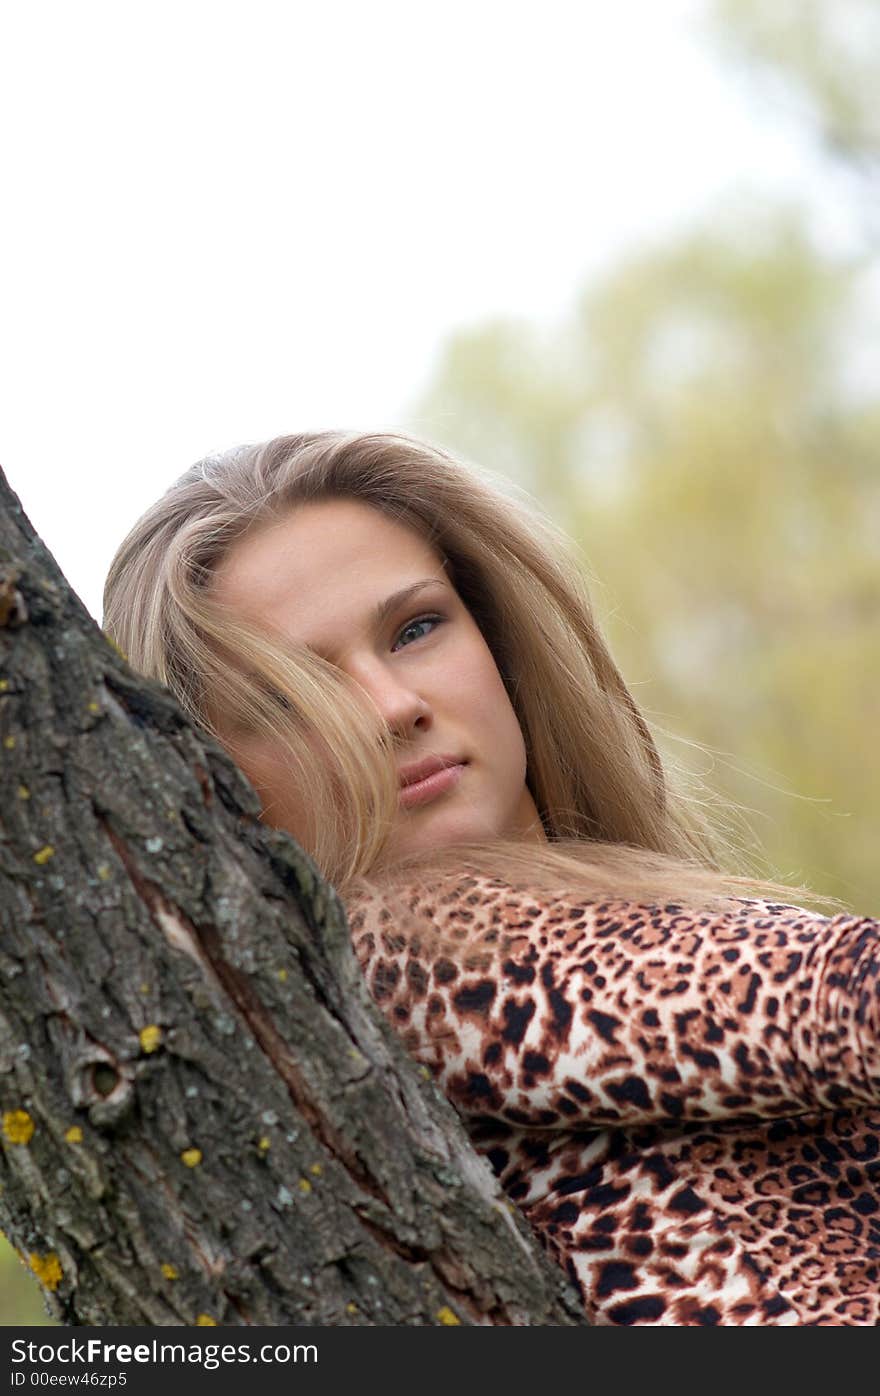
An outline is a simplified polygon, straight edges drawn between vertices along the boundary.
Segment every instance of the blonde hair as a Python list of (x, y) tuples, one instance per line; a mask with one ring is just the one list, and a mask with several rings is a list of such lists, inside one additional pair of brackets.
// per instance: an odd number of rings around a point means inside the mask
[[(580, 895), (671, 898), (706, 904), (751, 890), (816, 901), (814, 894), (719, 867), (732, 853), (701, 807), (706, 796), (664, 767), (649, 728), (603, 641), (571, 543), (535, 506), (484, 469), (464, 465), (439, 447), (396, 433), (325, 432), (287, 436), (207, 458), (191, 467), (139, 520), (116, 552), (106, 581), (104, 627), (135, 669), (167, 685), (198, 726), (219, 739), (218, 715), (273, 741), (296, 789), (309, 792), (297, 838), (340, 895), (372, 885), (397, 885), (448, 870), (499, 877), (551, 892), (564, 888)], [(234, 542), (302, 504), (327, 497), (358, 499), (418, 533), (443, 557), (449, 576), (491, 650), (521, 726), (527, 754), (527, 781), (547, 835), (547, 844), (503, 839), (464, 844), (392, 863), (383, 853), (397, 809), (397, 777), (390, 733), (364, 691), (322, 658), (231, 616), (211, 593), (213, 573)]]

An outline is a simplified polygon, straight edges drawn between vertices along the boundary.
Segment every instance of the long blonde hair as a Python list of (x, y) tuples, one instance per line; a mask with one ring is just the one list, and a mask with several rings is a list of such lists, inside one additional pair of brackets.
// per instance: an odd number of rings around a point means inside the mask
[[(816, 901), (809, 889), (760, 880), (734, 865), (740, 858), (709, 821), (706, 793), (662, 762), (648, 725), (615, 664), (595, 619), (583, 574), (570, 541), (524, 497), (484, 469), (464, 465), (436, 446), (398, 433), (322, 432), (288, 436), (210, 457), (191, 467), (137, 522), (113, 558), (104, 591), (104, 628), (137, 670), (166, 684), (199, 727), (219, 738), (216, 713), (272, 740), (298, 789), (308, 793), (298, 839), (340, 895), (374, 884), (396, 885), (446, 870), (490, 875), (549, 891), (563, 887), (579, 895), (670, 898), (703, 904), (750, 891)], [(443, 556), (451, 580), (491, 649), (522, 730), (527, 754), (527, 781), (548, 837), (547, 844), (500, 839), (448, 848), (393, 864), (382, 855), (397, 808), (397, 778), (390, 734), (363, 689), (316, 655), (230, 616), (211, 593), (213, 573), (233, 543), (303, 503), (326, 498), (359, 499), (415, 531)]]

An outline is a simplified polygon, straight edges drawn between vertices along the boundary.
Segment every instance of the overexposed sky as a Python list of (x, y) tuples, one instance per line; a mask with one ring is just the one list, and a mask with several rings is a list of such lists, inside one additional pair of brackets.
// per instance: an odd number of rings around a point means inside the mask
[[(32, 1), (3, 8), (0, 23), (0, 460), (33, 522), (96, 617), (108, 560), (135, 517), (192, 461), (214, 449), (308, 427), (399, 427), (451, 330), (492, 314), (560, 318), (587, 279), (634, 247), (683, 225), (729, 192), (759, 199), (810, 192), (811, 168), (791, 136), (751, 102), (698, 33), (700, 0), (545, 0), (540, 6), (511, 0), (320, 0), (156, 0), (138, 5), (112, 0)], [(442, 426), (425, 421), (423, 432), (442, 440)]]

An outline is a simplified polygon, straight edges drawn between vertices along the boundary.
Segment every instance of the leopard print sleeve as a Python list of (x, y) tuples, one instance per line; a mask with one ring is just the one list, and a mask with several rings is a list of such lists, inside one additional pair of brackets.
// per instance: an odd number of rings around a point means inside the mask
[(828, 918), (789, 906), (744, 899), (735, 909), (690, 912), (681, 906), (618, 901), (595, 903), (535, 895), (492, 878), (467, 876), (437, 889), (406, 894), (412, 923), (433, 928), (416, 936), (402, 932), (403, 919), (375, 892), (348, 901), (353, 943), (373, 996), (414, 1055), (429, 1067), (459, 1110), (529, 1128), (787, 1117), (818, 1109), (839, 1109), (880, 1100), (880, 921), (844, 915)]

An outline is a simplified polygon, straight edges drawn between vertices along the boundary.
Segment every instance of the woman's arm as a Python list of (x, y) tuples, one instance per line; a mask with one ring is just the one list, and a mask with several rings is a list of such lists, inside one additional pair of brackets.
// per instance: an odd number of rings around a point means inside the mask
[(592, 1126), (742, 1117), (773, 1117), (875, 1102), (880, 1098), (879, 1016), (880, 921), (844, 915), (828, 918), (788, 906), (746, 900), (735, 910), (687, 912), (684, 908), (621, 901), (594, 903), (532, 895), (492, 879), (468, 877), (431, 893), (410, 894), (405, 917), (379, 892), (348, 900), (354, 944), (373, 997), (416, 1057), (430, 1068), (453, 1103), (467, 1114), (495, 1116), (528, 1126)]

